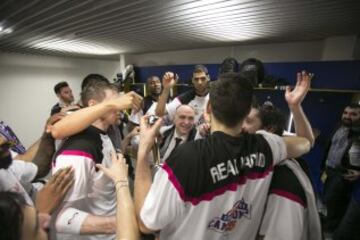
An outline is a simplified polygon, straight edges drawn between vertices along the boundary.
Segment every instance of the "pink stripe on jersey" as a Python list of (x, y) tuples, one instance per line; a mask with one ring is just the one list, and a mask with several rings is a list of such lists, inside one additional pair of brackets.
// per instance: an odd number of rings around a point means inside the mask
[(174, 174), (171, 168), (165, 163), (162, 167), (167, 173), (168, 174), (168, 178), (172, 183), (177, 190), (183, 200), (184, 200), (185, 194), (181, 185)]
[(254, 173), (252, 172), (247, 175), (243, 175), (239, 177), (239, 181), (228, 184), (211, 192), (205, 193), (198, 197), (192, 197), (186, 196), (184, 190), (182, 186), (175, 175), (170, 167), (165, 163), (162, 167), (167, 173), (168, 174), (168, 178), (178, 192), (182, 200), (186, 202), (186, 201), (190, 202), (194, 205), (198, 204), (202, 201), (210, 201), (217, 196), (221, 195), (228, 191), (237, 191), (238, 185), (243, 185), (247, 182), (247, 178), (252, 180), (264, 178), (273, 170), (273, 166), (271, 166), (263, 172), (261, 173)]
[(271, 166), (263, 172), (250, 172), (248, 175), (242, 176), (246, 178), (252, 179), (252, 180), (266, 177), (269, 173), (270, 172), (273, 170), (273, 166)]
[(61, 152), (60, 155), (65, 155), (80, 156), (90, 158), (92, 160), (94, 160), (94, 157), (89, 153), (77, 150), (65, 150)]
[(286, 198), (290, 200), (298, 203), (304, 207), (305, 209), (306, 207), (306, 205), (304, 201), (298, 196), (294, 194), (284, 190), (278, 189), (273, 189), (269, 192), (278, 196)]

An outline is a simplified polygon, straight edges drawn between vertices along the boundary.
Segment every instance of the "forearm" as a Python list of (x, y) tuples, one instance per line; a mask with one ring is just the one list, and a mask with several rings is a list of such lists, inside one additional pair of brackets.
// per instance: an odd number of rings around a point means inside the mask
[(41, 138), (40, 141), (39, 145), (38, 150), (32, 161), (38, 168), (38, 172), (36, 178), (40, 178), (46, 176), (50, 170), (52, 158), (55, 151), (55, 147), (54, 140), (50, 134), (46, 133), (44, 133)]
[(43, 200), (40, 196), (41, 192), (40, 191), (42, 190), (38, 191), (37, 190), (35, 197), (34, 202), (36, 210), (40, 212), (41, 213), (48, 214), (50, 215), (55, 211), (54, 208), (53, 204), (46, 199), (48, 201), (41, 201)]
[(135, 240), (139, 239), (139, 231), (136, 219), (135, 213), (135, 209), (133, 201), (128, 186), (122, 186), (116, 185), (117, 201), (117, 208), (116, 219), (117, 223), (116, 225), (117, 239)]
[(110, 101), (105, 101), (90, 107), (83, 108), (68, 115), (53, 125), (51, 132), (52, 136), (56, 139), (63, 139), (70, 136), (80, 132), (90, 126), (94, 122), (102, 116), (108, 112), (116, 108), (114, 104)]
[(313, 133), (312, 128), (301, 106), (299, 105), (295, 106), (289, 106), (290, 109), (293, 114), (293, 118), (296, 134), (297, 136), (304, 137), (309, 140), (311, 147), (314, 145), (315, 138)]
[(160, 96), (159, 95), (158, 103), (155, 110), (155, 114), (160, 117), (165, 115), (166, 113), (166, 106), (167, 100), (169, 96), (170, 92), (170, 89), (166, 88), (164, 88)]
[(137, 219), (138, 217), (139, 226), (142, 232), (149, 232), (143, 224), (140, 217), (140, 213), (144, 203), (147, 195), (151, 187), (152, 181), (152, 179), (151, 172), (149, 164), (147, 160), (147, 156), (149, 152), (144, 150), (142, 146), (140, 145), (139, 147), (137, 163), (136, 171), (135, 176), (135, 188), (134, 192), (135, 200), (135, 208)]
[(60, 233), (75, 234), (115, 234), (116, 226), (116, 220), (114, 216), (98, 216), (92, 215), (79, 209), (75, 206), (80, 205), (75, 203), (73, 207), (66, 207), (67, 204), (65, 203), (63, 208), (62, 208), (57, 216), (55, 223), (56, 231)]
[(287, 154), (287, 158), (295, 158), (299, 157), (308, 152), (309, 152), (310, 148), (310, 141), (303, 137), (283, 137), (283, 139), (286, 145)]
[(99, 216), (91, 215), (89, 214), (85, 219), (81, 226), (80, 233), (81, 234), (85, 235), (86, 234), (115, 234), (116, 232), (116, 218), (113, 216)]
[(13, 159), (21, 160), (29, 162), (33, 161), (35, 155), (38, 151), (41, 140), (41, 138), (40, 138), (28, 148), (24, 154), (20, 154), (14, 157), (16, 158)]

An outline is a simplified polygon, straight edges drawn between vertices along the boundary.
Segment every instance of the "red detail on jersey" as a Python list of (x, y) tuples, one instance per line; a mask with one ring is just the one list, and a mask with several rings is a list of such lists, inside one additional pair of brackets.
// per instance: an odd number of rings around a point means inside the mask
[(298, 196), (290, 192), (279, 189), (272, 189), (270, 193), (273, 194), (275, 194), (281, 197), (283, 197), (295, 202), (299, 203), (301, 205), (305, 208), (306, 208), (306, 205), (304, 201)]
[(175, 188), (184, 202), (190, 202), (194, 205), (198, 204), (202, 201), (210, 201), (217, 196), (221, 195), (228, 191), (237, 191), (238, 186), (246, 183), (247, 179), (255, 180), (258, 179), (265, 178), (269, 173), (273, 171), (273, 167), (272, 165), (267, 169), (264, 172), (260, 173), (251, 172), (246, 175), (239, 176), (239, 178), (237, 182), (233, 182), (229, 184), (223, 186), (211, 192), (205, 193), (198, 197), (192, 197), (186, 196), (186, 195), (182, 186), (175, 175), (171, 168), (165, 163), (162, 167), (167, 173), (168, 174), (168, 178)]
[(89, 153), (83, 151), (75, 150), (66, 150), (62, 151), (60, 155), (72, 155), (86, 157), (92, 159), (90, 160), (94, 160), (94, 157)]

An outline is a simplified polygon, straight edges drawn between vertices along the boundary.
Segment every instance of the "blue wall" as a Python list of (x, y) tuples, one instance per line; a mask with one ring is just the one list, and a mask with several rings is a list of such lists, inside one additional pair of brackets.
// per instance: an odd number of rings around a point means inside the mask
[[(360, 90), (360, 61), (329, 61), (325, 62), (303, 62), (281, 63), (264, 63), (267, 74), (283, 78), (287, 80), (292, 85), (295, 81), (295, 76), (298, 71), (305, 70), (315, 73), (315, 78), (312, 84), (312, 88)], [(135, 67), (137, 82), (144, 82), (148, 76), (155, 75), (160, 77), (167, 71), (171, 71), (177, 73), (179, 76), (180, 83), (187, 83), (191, 78), (194, 65), (171, 65), (167, 66), (141, 67)], [(219, 64), (204, 64), (208, 69), (212, 79), (216, 79), (218, 72)]]

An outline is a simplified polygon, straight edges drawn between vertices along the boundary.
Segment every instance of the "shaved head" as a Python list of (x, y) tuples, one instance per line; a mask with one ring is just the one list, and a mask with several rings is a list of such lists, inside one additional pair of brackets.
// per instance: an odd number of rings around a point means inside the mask
[(175, 116), (174, 119), (174, 124), (178, 135), (188, 135), (194, 126), (195, 110), (191, 106), (187, 105), (180, 105), (176, 110)]

